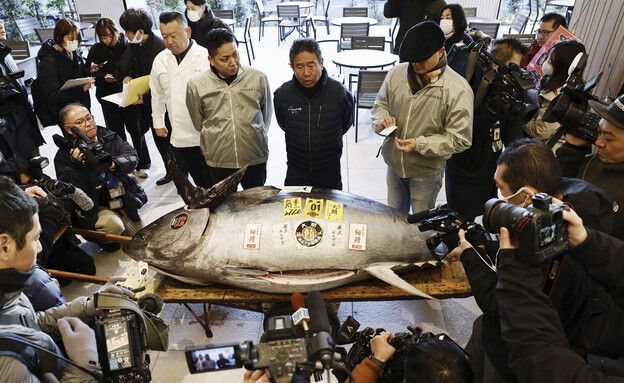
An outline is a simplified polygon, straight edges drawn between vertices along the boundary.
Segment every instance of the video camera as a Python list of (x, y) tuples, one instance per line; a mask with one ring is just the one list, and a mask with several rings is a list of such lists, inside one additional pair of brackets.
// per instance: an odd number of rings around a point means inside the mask
[[(112, 163), (112, 156), (104, 150), (101, 142), (93, 140), (89, 138), (75, 126), (70, 127), (70, 129), (78, 137), (74, 138), (65, 138), (57, 134), (53, 135), (53, 139), (58, 148), (69, 153), (72, 149), (77, 148), (83, 155), (85, 162), (84, 164), (80, 162), (72, 156), (70, 156), (72, 162), (78, 165), (86, 165), (90, 167), (96, 172), (100, 172), (110, 167)], [(105, 137), (105, 142), (109, 137)]]
[(426, 210), (409, 216), (407, 222), (412, 223), (420, 222), (418, 227), (421, 232), (432, 230), (438, 231), (428, 237), (426, 240), (427, 247), (434, 258), (440, 261), (452, 250), (459, 245), (460, 240), (459, 235), (459, 229), (465, 230), (466, 239), (474, 246), (484, 245), (488, 239), (487, 234), (482, 226), (478, 224), (465, 222), (454, 210), (450, 209), (444, 204), (430, 210)]
[(167, 351), (169, 328), (162, 319), (156, 316), (163, 308), (162, 298), (155, 294), (146, 294), (136, 302), (122, 295), (101, 292), (94, 295), (95, 307), (105, 313), (95, 318), (95, 331), (99, 360), (104, 376), (103, 383), (147, 382), (151, 381), (150, 364), (150, 359), (147, 350)]
[(501, 200), (493, 198), (486, 202), (483, 220), (486, 230), (491, 233), (499, 233), (501, 227), (506, 227), (509, 231), (511, 239), (517, 241), (519, 245), (517, 252), (526, 262), (539, 263), (563, 252), (568, 248), (567, 225), (563, 218), (563, 210), (569, 210), (569, 205), (552, 203), (552, 197), (544, 193), (538, 193), (532, 199), (534, 205), (524, 208), (506, 203)]
[(189, 371), (193, 373), (208, 372), (223, 369), (244, 367), (249, 370), (261, 369), (268, 370), (272, 382), (279, 383), (290, 383), (295, 375), (307, 377), (331, 368), (343, 368), (334, 359), (335, 342), (330, 335), (330, 327), (324, 302), (320, 292), (313, 291), (307, 294), (306, 301), (310, 315), (310, 331), (312, 335), (310, 338), (297, 338), (294, 324), (291, 316), (278, 316), (269, 318), (266, 331), (262, 336), (259, 343), (255, 344), (251, 341), (234, 342), (187, 347), (185, 351)]
[[(388, 343), (397, 350), (387, 362), (382, 374), (376, 382), (379, 383), (392, 383), (403, 382), (404, 378), (404, 362), (408, 349), (427, 339), (437, 339), (450, 342), (456, 345), (459, 349), (464, 350), (445, 334), (441, 334), (435, 335), (430, 332), (424, 333), (421, 328), (408, 326), (409, 332), (396, 333)], [(348, 316), (340, 329), (337, 338), (340, 338), (339, 344), (343, 345), (353, 343), (348, 353), (340, 346), (337, 351), (343, 355), (341, 365), (342, 363), (347, 370), (351, 371), (367, 357), (371, 355), (371, 350), (370, 341), (376, 336), (385, 332), (382, 328), (374, 329), (370, 327), (366, 327), (362, 331), (356, 332), (360, 325), (352, 316)], [(334, 374), (340, 383), (345, 382), (348, 376), (340, 371), (334, 370)], [(464, 351), (465, 357), (469, 360), (470, 356)]]
[[(487, 51), (487, 45), (482, 41), (477, 41), (467, 46), (463, 43), (455, 44), (450, 51), (447, 59), (450, 67), (459, 73), (465, 73), (465, 78), (474, 88), (476, 84), (472, 80), (478, 66), (483, 74), (475, 93), (474, 105), (476, 111), (482, 108), (498, 117), (499, 119), (515, 126), (523, 125), (530, 121), (538, 110), (538, 107), (524, 102), (527, 97), (527, 91), (535, 88), (535, 84), (530, 73), (513, 62), (507, 66)], [(495, 70), (492, 64), (499, 66)]]
[(596, 140), (598, 136), (598, 124), (601, 118), (599, 115), (590, 112), (588, 101), (591, 100), (601, 101), (590, 93), (598, 83), (603, 73), (604, 72), (600, 72), (586, 83), (577, 85), (579, 77), (586, 64), (588, 55), (581, 52), (576, 56), (569, 69), (569, 76), (559, 95), (550, 103), (543, 116), (543, 120), (547, 122), (556, 122), (562, 125), (561, 130), (556, 133), (548, 142), (547, 146), (552, 147), (563, 134), (568, 132), (593, 144)]

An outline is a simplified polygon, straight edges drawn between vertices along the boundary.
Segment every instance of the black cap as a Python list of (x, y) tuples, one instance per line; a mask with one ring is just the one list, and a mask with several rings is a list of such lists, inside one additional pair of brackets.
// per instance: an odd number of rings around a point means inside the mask
[(599, 102), (591, 100), (589, 102), (591, 107), (602, 117), (614, 125), (621, 129), (624, 129), (624, 95), (622, 95), (607, 106)]
[(403, 61), (414, 62), (420, 62), (427, 59), (444, 46), (445, 36), (438, 24), (433, 21), (423, 21), (408, 30), (401, 44), (399, 51), (399, 56)]

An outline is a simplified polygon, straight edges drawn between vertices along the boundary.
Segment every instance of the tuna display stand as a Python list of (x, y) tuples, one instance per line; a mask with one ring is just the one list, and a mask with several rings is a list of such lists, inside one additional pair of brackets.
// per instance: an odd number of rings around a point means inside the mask
[[(123, 275), (129, 279), (123, 284), (132, 287), (146, 286), (146, 290), (138, 295), (150, 292), (159, 294), (166, 303), (182, 303), (204, 328), (207, 337), (213, 337), (209, 326), (212, 304), (265, 313), (265, 318), (277, 315), (284, 315), (293, 311), (290, 300), (290, 295), (259, 292), (217, 284), (206, 286), (195, 286), (183, 283), (138, 266), (135, 261), (131, 261)], [(461, 262), (452, 262), (429, 268), (414, 271), (401, 275), (407, 282), (427, 294), (439, 299), (467, 297), (471, 295), (471, 290)], [(374, 278), (321, 292), (323, 297), (334, 314), (340, 302), (408, 300), (423, 299), (377, 279)], [(198, 315), (188, 304), (203, 304), (204, 315)], [(336, 323), (337, 316), (329, 314), (333, 327)]]

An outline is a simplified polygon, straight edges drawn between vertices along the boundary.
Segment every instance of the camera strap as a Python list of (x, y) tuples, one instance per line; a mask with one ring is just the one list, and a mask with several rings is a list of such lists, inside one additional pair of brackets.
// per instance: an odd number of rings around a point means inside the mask
[(551, 150), (554, 146), (559, 140), (566, 132), (567, 128), (563, 125), (561, 125), (557, 130), (551, 137), (547, 142), (546, 144)]
[(561, 271), (564, 258), (564, 254), (558, 254), (551, 259), (546, 271), (545, 276), (542, 287), (542, 291), (550, 298)]

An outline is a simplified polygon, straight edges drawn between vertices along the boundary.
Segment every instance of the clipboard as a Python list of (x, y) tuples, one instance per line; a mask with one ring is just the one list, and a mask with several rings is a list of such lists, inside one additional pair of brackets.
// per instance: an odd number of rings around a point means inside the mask
[(126, 107), (138, 101), (139, 99), (137, 94), (146, 95), (149, 91), (149, 74), (132, 80), (127, 84), (123, 84), (123, 88), (122, 92), (103, 97), (102, 99), (108, 101), (121, 107)]
[(66, 81), (65, 84), (58, 90), (62, 91), (75, 88), (84, 86), (84, 85), (93, 81), (93, 77), (85, 77), (83, 78), (71, 79)]

